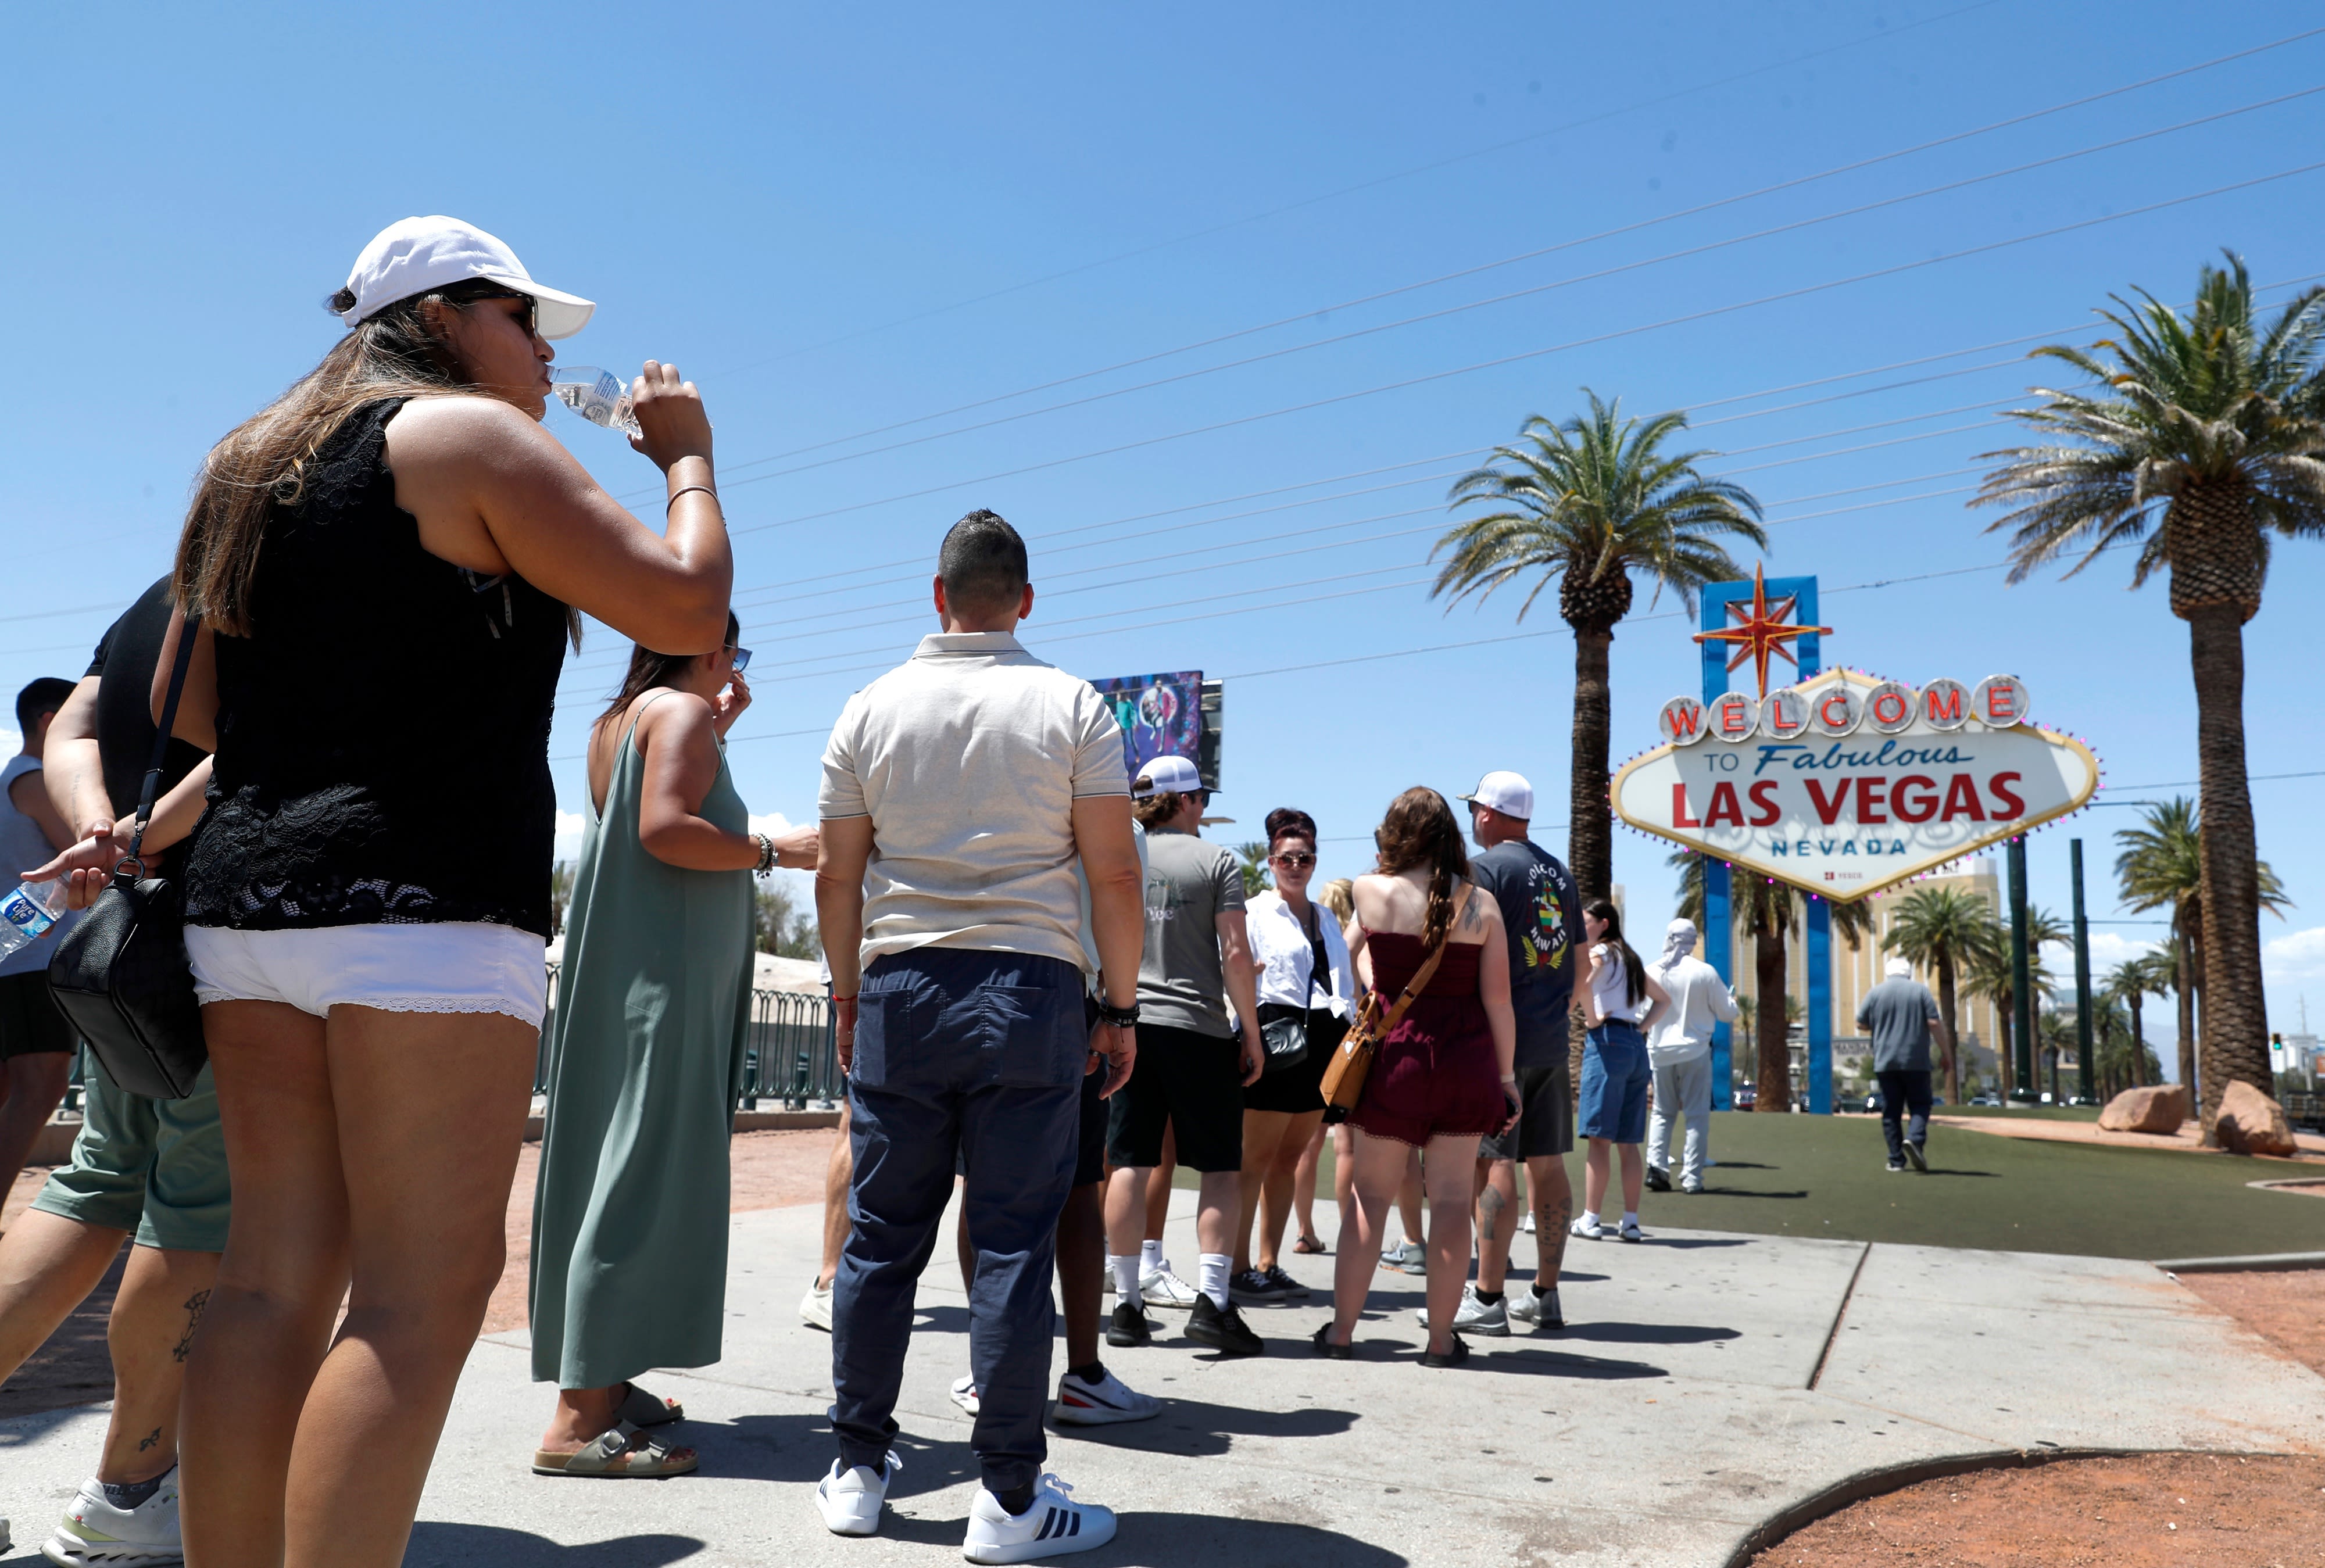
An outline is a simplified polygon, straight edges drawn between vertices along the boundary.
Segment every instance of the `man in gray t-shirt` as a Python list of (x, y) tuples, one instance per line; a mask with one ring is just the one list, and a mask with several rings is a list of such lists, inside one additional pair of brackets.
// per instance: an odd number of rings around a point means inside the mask
[[(1885, 978), (1866, 993), (1857, 1009), (1857, 1024), (1870, 1037), (1890, 1171), (1927, 1168), (1924, 1150), (1931, 1097), (1931, 1028), (1939, 1019), (1939, 1010), (1928, 987), (1913, 979), (1911, 964), (1902, 957), (1892, 957), (1885, 964)], [(1901, 1128), (1901, 1117), (1910, 1110), (1910, 1128)]]
[[(1107, 1338), (1119, 1349), (1147, 1343), (1152, 1332), (1141, 1305), (1189, 1305), (1188, 1338), (1229, 1355), (1255, 1354), (1263, 1349), (1229, 1296), (1228, 1277), (1239, 1210), (1244, 1087), (1259, 1077), (1264, 1063), (1257, 1016), (1256, 973), (1247, 936), (1241, 869), (1234, 854), (1197, 836), (1209, 794), (1190, 761), (1169, 755), (1148, 762), (1133, 786), (1133, 812), (1148, 831), (1144, 943), (1138, 981), (1140, 1054), (1130, 1081), (1111, 1102), (1107, 1154), (1115, 1169), (1107, 1192), (1108, 1259), (1116, 1281), (1117, 1306)], [(1165, 1130), (1174, 1133), (1178, 1164), (1201, 1173), (1198, 1222), (1200, 1273), (1190, 1301), (1175, 1281), (1149, 1276), (1141, 1260), (1147, 1185), (1162, 1158)]]

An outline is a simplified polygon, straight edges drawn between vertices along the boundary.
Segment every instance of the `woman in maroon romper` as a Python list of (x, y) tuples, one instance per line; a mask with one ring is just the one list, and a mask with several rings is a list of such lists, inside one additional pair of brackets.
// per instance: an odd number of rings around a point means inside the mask
[(1356, 881), (1357, 923), (1349, 944), (1360, 981), (1371, 986), (1385, 1013), (1441, 941), (1446, 950), (1436, 969), (1378, 1050), (1361, 1099), (1348, 1119), (1355, 1129), (1354, 1215), (1346, 1217), (1336, 1266), (1335, 1317), (1314, 1338), (1320, 1354), (1346, 1358), (1370, 1281), (1385, 1216), (1415, 1148), (1424, 1150), (1428, 1225), (1427, 1296), (1430, 1338), (1424, 1366), (1459, 1365), (1468, 1349), (1450, 1331), (1468, 1268), (1475, 1163), (1480, 1138), (1505, 1131), (1517, 1116), (1507, 949), (1496, 901), (1472, 886), (1459, 823), (1441, 795), (1416, 787), (1393, 802), (1378, 832), (1379, 871)]

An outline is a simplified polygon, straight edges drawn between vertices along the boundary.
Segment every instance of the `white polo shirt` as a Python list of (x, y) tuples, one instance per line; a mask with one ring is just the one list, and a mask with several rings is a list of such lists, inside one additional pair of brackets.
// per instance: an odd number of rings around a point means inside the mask
[(1041, 954), (1088, 971), (1070, 814), (1075, 798), (1129, 793), (1122, 733), (1109, 706), (1087, 682), (1036, 659), (1008, 632), (929, 634), (911, 659), (850, 696), (825, 751), (818, 812), (826, 820), (870, 816), (875, 844), (866, 874), (862, 962), (928, 945)]

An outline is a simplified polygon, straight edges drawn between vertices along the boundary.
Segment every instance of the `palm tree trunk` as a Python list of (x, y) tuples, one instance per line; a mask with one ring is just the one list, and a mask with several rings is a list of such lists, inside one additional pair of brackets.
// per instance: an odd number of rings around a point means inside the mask
[(2000, 1047), (1997, 1057), (1997, 1068), (2000, 1083), (2000, 1100), (2007, 1107), (2015, 1090), (2013, 1008), (2010, 992), (2005, 992), (1994, 996), (1997, 1038)]
[(1570, 779), (1569, 865), (1583, 900), (1611, 897), (1611, 810), (1609, 799), (1610, 691), (1608, 676), (1611, 629), (1574, 626), (1576, 647)]
[(2189, 612), (2192, 668), (2198, 704), (2203, 940), (2207, 969), (2222, 982), (2210, 989), (2202, 1019), (2205, 1139), (2209, 1143), (2221, 1091), (2228, 1081), (2243, 1080), (2274, 1099), (2274, 1082), (2266, 1055), (2267, 1029), (2261, 974), (2256, 848), (2247, 778), (2242, 705), (2244, 693), (2243, 611), (2234, 604), (2208, 604)]
[(1948, 1104), (1958, 1106), (1960, 1102), (1959, 1078), (1955, 1023), (1957, 993), (1954, 964), (1950, 952), (1941, 951), (1938, 960), (1939, 998), (1941, 1038), (1948, 1088)]
[(2132, 1041), (2132, 1055), (2130, 1069), (2131, 1084), (2135, 1087), (2146, 1086), (2145, 1059), (2146, 1052), (2144, 1038), (2143, 1010), (2143, 993), (2135, 990), (2129, 997)]
[(1755, 934), (1755, 968), (1757, 991), (1755, 1030), (1757, 1047), (1757, 1086), (1755, 1111), (1790, 1112), (1792, 1106), (1788, 1028), (1785, 1006), (1787, 990), (1785, 933), (1772, 921), (1764, 921)]
[(2178, 1037), (2177, 1045), (2178, 1080), (2189, 1094), (2191, 1112), (2196, 1109), (2199, 1089), (2196, 1068), (2195, 986), (2193, 944), (2185, 929), (2176, 920), (2173, 927), (2177, 982), (2175, 992)]

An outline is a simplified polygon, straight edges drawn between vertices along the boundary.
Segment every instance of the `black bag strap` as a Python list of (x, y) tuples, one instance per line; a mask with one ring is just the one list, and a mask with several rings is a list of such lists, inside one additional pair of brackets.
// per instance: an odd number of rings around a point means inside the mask
[(167, 758), (169, 745), (199, 629), (199, 616), (190, 613), (183, 620), (149, 769), (145, 775), (135, 820), (135, 831), (127, 853), (115, 869), (116, 881), (134, 881), (144, 873), (140, 851), (155, 804)]

